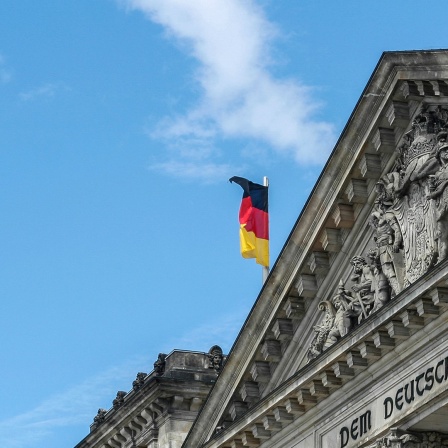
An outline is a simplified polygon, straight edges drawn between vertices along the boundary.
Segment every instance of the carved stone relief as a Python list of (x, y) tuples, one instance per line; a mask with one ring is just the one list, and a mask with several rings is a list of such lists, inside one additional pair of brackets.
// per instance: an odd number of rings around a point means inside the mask
[(125, 397), (127, 393), (124, 391), (118, 391), (116, 397), (113, 401), (113, 408), (116, 409), (120, 408), (123, 405), (124, 401), (124, 397)]
[(211, 368), (215, 370), (218, 374), (221, 370), (223, 365), (224, 358), (222, 348), (216, 345), (211, 347), (208, 354), (209, 362), (209, 368)]
[(404, 433), (395, 428), (393, 428), (388, 436), (376, 441), (374, 444), (369, 446), (368, 448), (442, 448), (448, 446), (448, 436), (444, 434), (436, 432), (424, 432)]
[(107, 410), (101, 408), (99, 409), (98, 410), (97, 414), (94, 418), (92, 429), (96, 429), (100, 424), (104, 422), (106, 414), (107, 414)]
[(412, 123), (411, 129), (405, 134), (404, 141), (397, 150), (398, 156), (392, 169), (380, 178), (376, 185), (376, 198), (369, 223), (372, 229), (372, 237), (366, 254), (353, 257), (350, 261), (353, 269), (348, 289), (340, 282), (337, 294), (329, 301), (320, 302), (319, 307), (325, 314), (320, 324), (315, 327), (315, 334), (308, 351), (308, 358), (312, 360), (372, 313), (376, 311), (427, 272), (431, 267), (447, 258), (448, 252), (448, 107), (424, 105)]
[(154, 363), (154, 370), (157, 376), (161, 376), (165, 372), (166, 358), (167, 355), (163, 353), (159, 353), (158, 358)]
[(132, 386), (134, 390), (138, 390), (139, 389), (143, 386), (145, 378), (146, 378), (147, 374), (143, 372), (138, 372), (135, 380), (133, 381)]

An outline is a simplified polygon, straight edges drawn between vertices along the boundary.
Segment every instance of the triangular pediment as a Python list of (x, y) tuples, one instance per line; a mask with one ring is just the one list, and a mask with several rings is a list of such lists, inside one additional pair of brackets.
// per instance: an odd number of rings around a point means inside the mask
[[(355, 381), (358, 373), (420, 330), (446, 299), (446, 290), (439, 285), (447, 271), (445, 236), (440, 217), (444, 212), (445, 185), (448, 181), (442, 172), (446, 163), (440, 157), (448, 128), (448, 51), (384, 52), (263, 288), (229, 355), (227, 362), (184, 445), (196, 448), (211, 439), (216, 440), (205, 444), (211, 447), (240, 446), (229, 442), (246, 438), (244, 446), (252, 446), (250, 440), (264, 441), (299, 414), (312, 411), (314, 405), (349, 381)], [(422, 297), (421, 290), (432, 292)]]

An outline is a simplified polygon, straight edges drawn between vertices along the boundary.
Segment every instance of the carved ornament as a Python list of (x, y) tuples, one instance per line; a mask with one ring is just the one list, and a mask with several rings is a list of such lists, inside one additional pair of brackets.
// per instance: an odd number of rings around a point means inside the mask
[(320, 324), (314, 328), (315, 334), (308, 351), (309, 361), (316, 357), (370, 315), (379, 309), (426, 273), (431, 267), (448, 257), (448, 109), (439, 105), (424, 105), (413, 121), (410, 130), (404, 135), (404, 141), (397, 150), (398, 156), (392, 169), (380, 178), (376, 185), (376, 197), (369, 224), (372, 230), (372, 236), (366, 253), (355, 256), (350, 261), (353, 270), (346, 289), (341, 280), (337, 293), (330, 300), (319, 303), (319, 308), (325, 313)]

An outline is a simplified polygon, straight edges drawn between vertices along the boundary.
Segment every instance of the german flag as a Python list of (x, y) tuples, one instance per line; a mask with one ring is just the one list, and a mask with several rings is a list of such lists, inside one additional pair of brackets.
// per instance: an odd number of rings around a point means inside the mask
[(234, 176), (228, 181), (237, 183), (242, 187), (244, 192), (239, 213), (240, 231), (240, 239), (241, 253), (244, 258), (255, 258), (257, 263), (265, 267), (269, 267), (269, 236), (268, 213), (268, 187), (254, 183), (244, 178)]

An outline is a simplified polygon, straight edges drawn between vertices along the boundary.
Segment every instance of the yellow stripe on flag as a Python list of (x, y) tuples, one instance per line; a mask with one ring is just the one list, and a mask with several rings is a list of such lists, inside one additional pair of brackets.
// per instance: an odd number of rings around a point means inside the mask
[(240, 228), (240, 243), (241, 253), (244, 258), (255, 258), (257, 263), (268, 268), (269, 264), (269, 240), (265, 239), (257, 238), (253, 232), (248, 232), (245, 228), (245, 223)]

